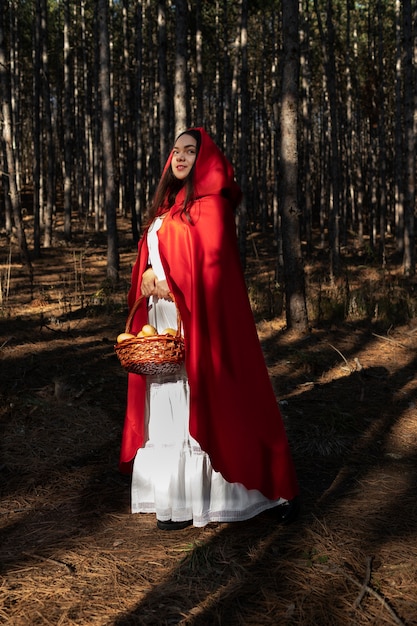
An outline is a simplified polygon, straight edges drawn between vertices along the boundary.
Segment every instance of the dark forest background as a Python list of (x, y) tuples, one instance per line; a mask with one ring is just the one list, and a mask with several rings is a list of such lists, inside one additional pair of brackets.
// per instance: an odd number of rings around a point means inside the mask
[[(139, 239), (143, 216), (176, 133), (190, 125), (204, 126), (231, 160), (245, 195), (237, 216), (238, 239), (243, 242), (254, 232), (268, 233), (276, 250), (277, 281), (282, 268), (285, 283), (295, 283), (300, 294), (304, 290), (301, 266), (313, 262), (320, 250), (321, 272), (332, 282), (343, 273), (345, 259), (352, 248), (362, 261), (411, 278), (415, 273), (415, 141), (417, 121), (416, 57), (417, 3), (410, 0), (287, 0), (215, 0), (143, 0), (0, 0), (0, 84), (1, 88), (0, 219), (3, 245), (15, 233), (22, 258), (28, 264), (53, 244), (57, 226), (56, 214), (62, 214), (64, 237), (70, 242), (75, 219), (90, 229), (107, 232), (107, 277), (117, 283), (119, 267), (117, 225), (119, 217), (131, 219), (132, 242)], [(32, 215), (29, 251), (23, 217)]]

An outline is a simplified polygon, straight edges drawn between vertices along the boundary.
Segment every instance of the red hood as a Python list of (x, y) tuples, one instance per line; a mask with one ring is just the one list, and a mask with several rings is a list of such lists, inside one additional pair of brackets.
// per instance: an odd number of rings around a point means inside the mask
[[(234, 178), (234, 171), (232, 166), (211, 138), (202, 127), (187, 129), (189, 130), (198, 131), (201, 138), (201, 142), (199, 150), (194, 166), (194, 175), (195, 197), (200, 198), (212, 195), (221, 195), (229, 199), (233, 209), (235, 209), (241, 200), (241, 191)], [(183, 188), (178, 193), (176, 199), (176, 204), (181, 206), (184, 199), (185, 189)], [(171, 166), (173, 152), (171, 152), (164, 167), (164, 171)]]

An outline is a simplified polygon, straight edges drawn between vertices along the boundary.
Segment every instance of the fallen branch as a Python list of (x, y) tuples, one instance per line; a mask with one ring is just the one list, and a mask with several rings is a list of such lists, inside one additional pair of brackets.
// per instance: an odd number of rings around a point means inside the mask
[(329, 343), (328, 345), (336, 351), (342, 358), (345, 362), (347, 366), (350, 370), (352, 373), (354, 370), (355, 369), (351, 367), (353, 366), (350, 366), (347, 360), (344, 356), (336, 347)]
[(389, 337), (382, 336), (378, 334), (374, 333), (372, 333), (372, 335), (383, 340), (388, 342), (393, 343), (393, 344), (403, 348), (408, 348), (405, 345), (397, 341), (392, 339)]
[(75, 570), (74, 566), (68, 564), (62, 561), (58, 560), (48, 557), (43, 557), (43, 556), (28, 552), (22, 552), (23, 555), (34, 559), (43, 562), (55, 565), (57, 565), (66, 569), (71, 573), (75, 573)]
[(366, 593), (369, 586), (371, 575), (372, 557), (367, 557), (367, 563), (366, 572), (363, 584), (360, 592), (354, 604), (354, 607), (357, 608), (359, 607), (362, 600)]
[(0, 349), (0, 350), (4, 348), (14, 337), (10, 337), (8, 338), (1, 344)]
[[(399, 626), (406, 626), (406, 623), (400, 619), (384, 597), (376, 591), (369, 585), (368, 574), (368, 569), (363, 583), (359, 582), (354, 576), (352, 576), (342, 568), (336, 565), (333, 565), (327, 568), (330, 571), (336, 572), (344, 576), (355, 585), (360, 588), (361, 592), (355, 602), (355, 608), (358, 608), (358, 600), (361, 601), (365, 593), (367, 593), (377, 599), (389, 613), (394, 622)], [(370, 562), (369, 564), (369, 579), (370, 577)]]

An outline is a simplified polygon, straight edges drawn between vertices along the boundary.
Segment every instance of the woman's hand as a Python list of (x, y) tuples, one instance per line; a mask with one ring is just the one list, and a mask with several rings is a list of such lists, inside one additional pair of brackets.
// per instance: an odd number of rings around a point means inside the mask
[(146, 297), (152, 296), (156, 296), (161, 299), (171, 300), (171, 297), (169, 295), (170, 291), (166, 280), (159, 281), (155, 273), (152, 268), (148, 268), (142, 275), (141, 290), (141, 294)]
[(141, 289), (141, 294), (146, 297), (148, 297), (152, 295), (156, 295), (156, 286), (158, 279), (155, 273), (151, 267), (144, 272), (142, 276)]
[(155, 294), (158, 298), (162, 299), (171, 300), (173, 299), (169, 296), (170, 292), (167, 281), (166, 280), (156, 281), (155, 292), (154, 296)]

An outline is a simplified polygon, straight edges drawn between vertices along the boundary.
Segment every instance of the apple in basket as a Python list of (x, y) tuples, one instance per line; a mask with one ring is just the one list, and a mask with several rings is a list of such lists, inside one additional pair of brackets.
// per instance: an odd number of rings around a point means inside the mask
[(126, 340), (131, 339), (135, 337), (135, 335), (128, 333), (122, 333), (118, 335), (117, 340), (116, 340), (118, 344)]
[(153, 326), (149, 324), (145, 324), (137, 335), (137, 337), (146, 337), (153, 336), (157, 334), (157, 329)]
[(172, 328), (165, 328), (167, 329), (163, 330), (161, 334), (164, 335), (169, 335), (176, 336), (177, 332), (178, 331)]

